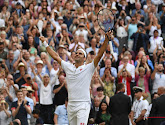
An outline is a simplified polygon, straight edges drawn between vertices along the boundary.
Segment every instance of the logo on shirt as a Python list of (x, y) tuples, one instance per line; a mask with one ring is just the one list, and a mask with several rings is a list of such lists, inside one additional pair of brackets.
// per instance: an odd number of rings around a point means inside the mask
[(80, 71), (82, 70), (81, 68)]

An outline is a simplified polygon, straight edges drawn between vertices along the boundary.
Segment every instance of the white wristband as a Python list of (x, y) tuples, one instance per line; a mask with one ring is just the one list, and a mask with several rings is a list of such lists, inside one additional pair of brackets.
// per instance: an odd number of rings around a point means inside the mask
[(44, 40), (43, 45), (47, 48), (49, 46), (47, 42), (45, 41)]

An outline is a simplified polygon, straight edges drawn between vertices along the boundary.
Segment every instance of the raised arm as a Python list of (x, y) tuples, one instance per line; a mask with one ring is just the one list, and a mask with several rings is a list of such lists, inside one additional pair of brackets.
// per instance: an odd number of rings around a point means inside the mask
[[(111, 35), (112, 35), (112, 31), (110, 31), (105, 34), (105, 39), (103, 44), (99, 50), (99, 51), (96, 57), (94, 58), (94, 66), (97, 67), (98, 62), (99, 62), (104, 52), (106, 50), (106, 48), (109, 41), (109, 38), (111, 38)], [(109, 38), (108, 38), (109, 37)]]
[(48, 43), (46, 41), (48, 40), (43, 36), (41, 36), (40, 39), (46, 48), (47, 51), (51, 57), (55, 60), (61, 65), (61, 63), (62, 59), (60, 57), (53, 49), (49, 47)]

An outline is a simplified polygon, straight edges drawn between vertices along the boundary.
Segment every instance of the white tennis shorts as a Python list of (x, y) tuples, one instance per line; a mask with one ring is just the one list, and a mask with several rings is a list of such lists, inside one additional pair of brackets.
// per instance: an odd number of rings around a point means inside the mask
[(67, 108), (68, 114), (69, 124), (72, 125), (87, 125), (89, 114), (90, 110), (90, 106), (91, 106), (90, 102), (70, 102), (69, 104), (68, 102)]

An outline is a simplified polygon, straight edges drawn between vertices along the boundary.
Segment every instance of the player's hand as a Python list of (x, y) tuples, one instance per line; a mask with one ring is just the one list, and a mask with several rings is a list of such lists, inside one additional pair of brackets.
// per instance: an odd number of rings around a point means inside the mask
[(47, 38), (43, 37), (45, 36), (41, 36), (39, 37), (43, 44), (44, 41), (47, 41)]
[(113, 35), (113, 31), (109, 30), (111, 31), (108, 31), (105, 35), (105, 41), (109, 41), (110, 40), (112, 35)]

